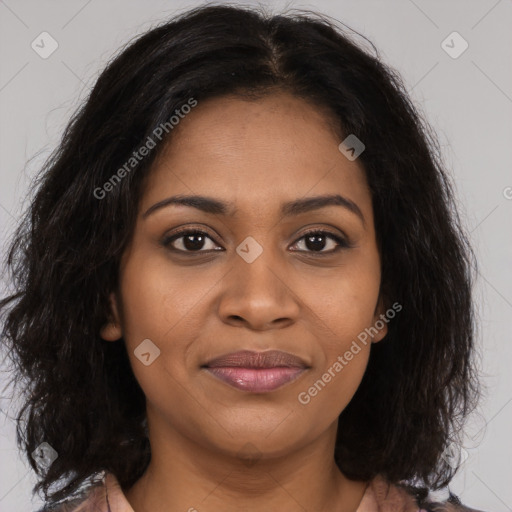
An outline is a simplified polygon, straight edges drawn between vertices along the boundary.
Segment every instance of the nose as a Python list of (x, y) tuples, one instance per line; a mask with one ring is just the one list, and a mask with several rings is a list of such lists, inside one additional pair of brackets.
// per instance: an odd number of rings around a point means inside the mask
[(300, 305), (294, 292), (290, 277), (290, 273), (285, 271), (277, 264), (264, 256), (266, 251), (263, 251), (262, 255), (250, 264), (240, 258), (235, 263), (235, 268), (224, 277), (218, 312), (223, 322), (236, 326), (244, 326), (253, 330), (265, 330), (286, 327), (297, 321), (300, 309)]

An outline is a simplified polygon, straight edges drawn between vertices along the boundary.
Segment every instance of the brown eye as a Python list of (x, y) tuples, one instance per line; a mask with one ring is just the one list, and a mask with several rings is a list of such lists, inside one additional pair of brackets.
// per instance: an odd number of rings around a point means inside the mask
[[(300, 252), (309, 252), (323, 254), (331, 254), (337, 252), (342, 248), (346, 248), (350, 246), (344, 239), (328, 231), (322, 230), (314, 230), (316, 231), (311, 231), (302, 236), (295, 244), (296, 246), (300, 241), (304, 240), (304, 244), (305, 249), (299, 249)], [(329, 250), (323, 250), (327, 248)]]
[[(189, 253), (197, 253), (224, 250), (217, 245), (209, 234), (203, 231), (195, 229), (185, 229), (163, 238), (162, 245), (176, 252)], [(304, 249), (298, 249), (298, 252), (304, 252), (322, 255), (329, 255), (351, 246), (341, 237), (325, 230), (315, 230), (306, 233), (294, 243), (295, 247), (303, 240)]]
[[(184, 230), (167, 237), (162, 241), (163, 245), (173, 250), (181, 252), (206, 252), (212, 250), (219, 250), (215, 244), (211, 247), (206, 247), (208, 241), (213, 242), (213, 240), (205, 231), (187, 229), (189, 230)], [(179, 242), (176, 245), (175, 242)]]

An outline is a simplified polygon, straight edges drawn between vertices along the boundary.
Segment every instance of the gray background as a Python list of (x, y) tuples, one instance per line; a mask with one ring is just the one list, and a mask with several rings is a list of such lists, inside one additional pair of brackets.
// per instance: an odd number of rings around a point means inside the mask
[[(371, 39), (379, 49), (384, 61), (400, 72), (417, 106), (424, 112), (440, 138), (447, 166), (453, 174), (462, 215), (479, 259), (480, 271), (475, 293), (480, 321), (479, 346), (484, 383), (489, 390), (469, 426), (466, 443), (467, 458), (450, 487), (466, 503), (476, 508), (495, 512), (512, 510), (512, 443), (510, 435), (512, 408), (510, 318), (512, 314), (512, 175), (511, 171), (512, 111), (512, 0), (450, 1), (402, 0), (386, 1), (340, 1), (318, 0), (313, 3), (260, 2), (278, 11), (285, 7), (311, 8), (333, 16)], [(57, 143), (67, 120), (111, 56), (128, 40), (175, 13), (199, 4), (185, 1), (68, 0), (54, 1), (0, 0), (0, 109), (0, 235), (3, 246), (23, 207), (22, 201), (35, 172)], [(0, 419), (1, 435), (0, 511), (4, 512), (35, 510), (41, 501), (30, 496), (34, 477), (16, 450), (12, 417), (16, 407), (2, 396)], [(48, 31), (60, 46), (48, 59), (42, 59), (30, 46), (42, 31)], [(455, 30), (469, 43), (468, 49), (457, 58), (450, 57), (440, 44)], [(460, 43), (448, 43), (458, 50)]]

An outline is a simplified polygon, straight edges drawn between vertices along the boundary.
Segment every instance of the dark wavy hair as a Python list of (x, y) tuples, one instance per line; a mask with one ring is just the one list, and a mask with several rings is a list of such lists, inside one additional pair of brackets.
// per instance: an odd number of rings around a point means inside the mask
[[(332, 115), (341, 140), (353, 133), (367, 146), (358, 161), (363, 165), (371, 192), (382, 271), (381, 292), (387, 306), (398, 301), (404, 308), (389, 324), (387, 338), (372, 347), (367, 370), (353, 399), (341, 414), (334, 457), (341, 471), (350, 479), (368, 480), (380, 473), (393, 483), (415, 482), (433, 489), (449, 483), (457, 468), (441, 455), (450, 443), (457, 441), (460, 427), (477, 404), (481, 390), (475, 362), (476, 318), (472, 296), (475, 257), (455, 206), (455, 197), (432, 128), (413, 104), (398, 73), (384, 64), (372, 43), (357, 44), (343, 23), (304, 9), (270, 16), (264, 9), (209, 4), (187, 11), (139, 36), (110, 61), (97, 80), (89, 96), (69, 122), (59, 146), (45, 164), (34, 185), (29, 206), (11, 241), (6, 261), (14, 291), (1, 302), (4, 347), (14, 367), (14, 383), (24, 385), (24, 402), (17, 415), (17, 441), (40, 479), (34, 489), (55, 501), (69, 496), (91, 475), (104, 470), (114, 472), (123, 488), (133, 485), (145, 471), (151, 456), (145, 421), (145, 397), (133, 374), (124, 343), (105, 343), (99, 336), (100, 328), (110, 320), (108, 294), (117, 289), (120, 258), (132, 235), (144, 181), (164, 144), (160, 144), (100, 201), (92, 192), (110, 179), (152, 133), (192, 96), (198, 102), (230, 93), (250, 101), (281, 90), (312, 103)], [(48, 442), (59, 454), (47, 471), (40, 470), (30, 455), (41, 442)], [(51, 485), (61, 485), (49, 494)], [(173, 139), (171, 130), (164, 141)]]

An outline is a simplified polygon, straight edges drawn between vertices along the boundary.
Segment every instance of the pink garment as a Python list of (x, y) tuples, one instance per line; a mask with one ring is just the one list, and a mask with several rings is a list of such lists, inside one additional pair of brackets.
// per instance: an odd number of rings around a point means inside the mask
[[(414, 499), (404, 490), (394, 485), (388, 486), (384, 479), (376, 476), (369, 484), (356, 512), (424, 512), (415, 505)], [(63, 505), (54, 512), (134, 512), (123, 492), (116, 477), (111, 473), (106, 473), (103, 485), (95, 487), (81, 504), (72, 506)], [(194, 510), (192, 506), (189, 510)]]
[(360, 504), (356, 512), (423, 512), (418, 507), (413, 497), (403, 489), (394, 485), (389, 485), (381, 476), (377, 476), (372, 480), (368, 486)]

